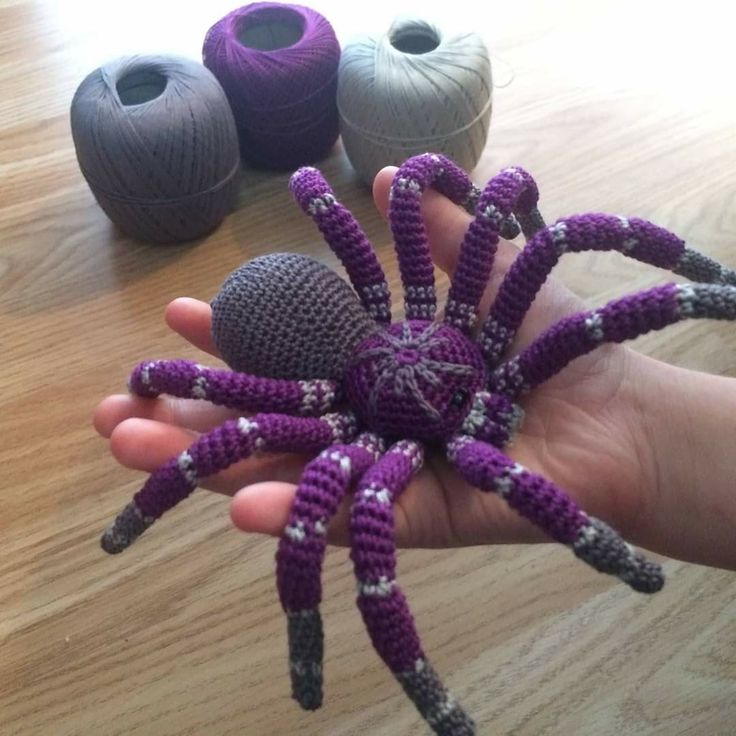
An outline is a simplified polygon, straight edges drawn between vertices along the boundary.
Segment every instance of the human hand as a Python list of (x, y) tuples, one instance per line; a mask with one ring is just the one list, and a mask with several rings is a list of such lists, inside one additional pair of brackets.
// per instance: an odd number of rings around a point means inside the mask
[[(559, 375), (540, 386), (521, 401), (527, 416), (509, 452), (513, 459), (564, 487), (586, 512), (608, 521), (630, 540), (668, 552), (668, 543), (657, 535), (668, 510), (662, 510), (658, 470), (659, 453), (653, 438), (656, 431), (643, 407), (667, 402), (669, 367), (614, 344), (577, 359)], [(438, 547), (500, 542), (544, 541), (546, 537), (494, 495), (482, 493), (463, 482), (444, 459), (429, 454), (424, 468), (402, 495), (396, 505), (396, 536), (399, 546)], [(199, 402), (161, 397), (111, 396), (101, 402), (95, 414), (95, 426), (110, 442), (112, 453), (122, 465), (150, 472), (188, 447), (197, 435), (236, 415), (233, 411)], [(230, 511), (235, 524), (245, 531), (280, 535), (286, 523), (293, 495), (306, 458), (293, 456), (263, 456), (238, 463), (219, 475), (202, 480), (202, 487), (234, 495)], [(424, 196), (423, 208), (433, 256), (439, 266), (451, 275), (469, 216), (439, 195), (428, 191)], [(512, 347), (517, 353), (554, 321), (583, 308), (579, 300), (560, 284), (551, 279), (540, 291)], [(166, 318), (170, 327), (204, 352), (217, 355), (210, 333), (210, 305), (191, 299), (177, 299), (167, 307)], [(481, 307), (481, 325), (500, 281), (518, 251), (502, 241)], [(374, 194), (378, 209), (385, 215), (393, 170), (383, 170), (376, 179)], [(347, 511), (345, 503), (329, 528), (330, 541), (341, 544), (347, 542)]]

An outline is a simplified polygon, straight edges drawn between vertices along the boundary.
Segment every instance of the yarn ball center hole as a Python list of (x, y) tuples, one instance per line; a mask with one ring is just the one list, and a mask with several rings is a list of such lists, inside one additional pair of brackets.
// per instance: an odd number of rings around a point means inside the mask
[(403, 53), (417, 55), (428, 53), (436, 49), (440, 45), (440, 40), (436, 32), (429, 28), (425, 29), (410, 28), (412, 29), (399, 30), (393, 33), (390, 39), (390, 43), (394, 48)]
[(302, 16), (287, 9), (277, 8), (265, 9), (256, 16), (243, 18), (237, 30), (236, 37), (243, 46), (262, 51), (271, 51), (292, 46), (302, 39), (304, 32), (304, 22)]
[(167, 78), (158, 71), (150, 69), (139, 69), (124, 75), (116, 84), (117, 93), (123, 105), (128, 106), (138, 105), (155, 99), (161, 95), (167, 86)]

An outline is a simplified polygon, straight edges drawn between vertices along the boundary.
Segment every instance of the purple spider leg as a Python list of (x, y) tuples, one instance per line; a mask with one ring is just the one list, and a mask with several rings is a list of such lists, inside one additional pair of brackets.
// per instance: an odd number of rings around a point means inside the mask
[(508, 349), (536, 295), (552, 269), (564, 253), (594, 250), (615, 250), (636, 260), (669, 270), (696, 281), (736, 285), (736, 273), (686, 246), (682, 240), (670, 232), (645, 220), (597, 213), (562, 218), (546, 229), (536, 234), (515, 260), (504, 279), (484, 325), (479, 341), (482, 352), (491, 367), (495, 366)]
[(736, 320), (736, 287), (706, 284), (678, 284), (670, 283), (612, 301), (598, 309), (579, 313), (563, 319), (549, 328), (517, 356), (499, 366), (489, 377), (489, 391), (506, 395), (513, 401), (522, 394), (555, 375), (574, 359), (588, 353), (605, 343), (618, 343), (683, 320), (697, 318)]
[[(431, 177), (428, 184), (455, 204), (464, 208), (470, 214), (474, 214), (482, 190), (474, 184), (466, 172), (448, 157), (442, 154), (424, 153), (407, 160), (407, 164), (412, 161), (416, 161), (420, 165), (429, 165), (431, 169)], [(399, 175), (398, 171), (395, 176)]]
[(516, 463), (499, 450), (488, 444), (466, 436), (457, 436), (448, 442), (448, 458), (466, 480), (483, 491), (495, 492), (524, 517), (536, 524), (554, 540), (571, 547), (578, 557), (598, 571), (616, 576), (638, 592), (653, 593), (661, 589), (664, 583), (664, 576), (660, 566), (646, 559), (623, 540), (616, 531), (600, 520), (587, 515), (560, 489), (551, 482)]
[(389, 220), (393, 234), (405, 296), (405, 318), (409, 319), (433, 320), (436, 308), (436, 296), (434, 284), (434, 271), (421, 209), (421, 195), (428, 187), (432, 187), (455, 203), (467, 207), (471, 206), (477, 199), (478, 191), (464, 171), (443, 155), (426, 153), (410, 158), (396, 171), (390, 191)]
[(302, 210), (312, 217), (330, 247), (344, 265), (351, 282), (365, 309), (377, 322), (386, 324), (391, 322), (390, 295), (387, 281), (373, 249), (366, 235), (354, 217), (336, 198), (328, 183), (317, 169), (303, 166), (292, 175), (288, 186)]
[(152, 473), (142, 488), (101, 537), (101, 547), (110, 554), (119, 553), (128, 547), (165, 512), (187, 497), (196, 487), (200, 479), (224, 470), (237, 461), (247, 458), (256, 451), (289, 452), (308, 452), (319, 451), (334, 443), (351, 441), (355, 433), (355, 419), (351, 413), (326, 415), (320, 418), (294, 417), (278, 414), (257, 414), (250, 418), (241, 418), (228, 421), (200, 437), (185, 451), (170, 460)]
[(515, 223), (515, 215), (521, 224), (527, 239), (545, 224), (537, 208), (539, 195), (537, 186), (532, 177), (521, 168), (507, 168), (490, 180), (480, 197), (475, 210), (475, 218), (469, 226), (461, 245), (457, 264), (449, 292), (444, 321), (468, 335), (476, 320), (478, 306), (490, 276), (500, 235), (504, 237), (514, 236), (509, 231), (508, 223)]
[(181, 360), (157, 360), (140, 363), (133, 371), (128, 382), (129, 390), (138, 396), (151, 397), (166, 394), (182, 398), (200, 399), (242, 411), (276, 412), (309, 416), (322, 414), (333, 407), (339, 399), (338, 383), (330, 380), (293, 380), (266, 378), (220, 369), (209, 368), (191, 361)]
[(322, 597), (321, 572), (325, 553), (327, 525), (334, 515), (347, 491), (379, 457), (382, 443), (376, 435), (363, 433), (351, 444), (332, 445), (307, 465), (297, 488), (295, 498), (284, 533), (280, 540), (277, 555), (277, 578), (280, 600), (288, 619), (289, 663), (293, 696), (305, 710), (315, 710), (322, 704), (323, 629), (319, 606)]
[(396, 553), (394, 537), (394, 516), (392, 504), (407, 486), (412, 476), (422, 466), (423, 452), (421, 445), (405, 439), (393, 445), (380, 460), (365, 473), (357, 488), (350, 519), (351, 551), (358, 587), (358, 605), (375, 649), (396, 677), (423, 717), (440, 736), (472, 736), (475, 732), (474, 724), (446, 689), (425, 656), (405, 597), (396, 582)]
[(521, 407), (502, 394), (485, 391), (477, 391), (473, 397), (471, 407), (460, 429), (462, 434), (487, 442), (498, 448), (503, 448), (509, 445), (523, 421), (524, 413)]

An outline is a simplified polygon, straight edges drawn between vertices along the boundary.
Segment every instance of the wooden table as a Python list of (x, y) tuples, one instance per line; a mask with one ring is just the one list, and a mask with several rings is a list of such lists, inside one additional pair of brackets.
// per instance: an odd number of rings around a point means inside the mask
[[(173, 248), (134, 243), (116, 232), (96, 204), (77, 168), (67, 114), (74, 88), (88, 71), (118, 53), (161, 50), (198, 56), (205, 29), (233, 5), (219, 0), (190, 9), (182, 3), (5, 2), (0, 3), (0, 348), (4, 367), (0, 384), (0, 733), (4, 736), (100, 734), (107, 736), (347, 734), (416, 735), (428, 732), (370, 647), (353, 603), (352, 572), (344, 549), (328, 554), (323, 612), (327, 628), (326, 705), (307, 716), (288, 698), (285, 628), (274, 587), (274, 539), (246, 537), (230, 528), (226, 498), (200, 491), (126, 555), (110, 559), (99, 550), (98, 534), (141, 482), (142, 475), (118, 467), (89, 421), (100, 398), (123, 389), (129, 367), (147, 357), (200, 357), (163, 325), (163, 307), (177, 295), (210, 299), (227, 273), (243, 261), (274, 248), (290, 248), (334, 262), (309, 223), (289, 200), (286, 174), (245, 174), (238, 208), (206, 240)], [(490, 141), (474, 176), (479, 183), (505, 164), (521, 163), (539, 178), (547, 218), (594, 209), (646, 217), (672, 229), (713, 257), (736, 267), (736, 105), (732, 27), (726, 3), (607, 2), (489, 2), (481, 9), (460, 0), (444, 12), (484, 32), (492, 52), (497, 85)], [(588, 572), (564, 549), (542, 545), (402, 552), (399, 571), (433, 662), (478, 721), (480, 734), (729, 736), (736, 733), (736, 575), (667, 560), (668, 586), (653, 599), (636, 596), (614, 581)], [(690, 323), (638, 340), (638, 350), (685, 366), (736, 377), (736, 331), (731, 324)], [(591, 304), (665, 280), (664, 274), (611, 255), (583, 255), (566, 258), (558, 273)], [(362, 221), (394, 283), (397, 275), (388, 232), (338, 146), (322, 167), (343, 200)], [(397, 4), (374, 2), (367, 8), (326, 0), (318, 5), (345, 41), (356, 28), (386, 28)]]

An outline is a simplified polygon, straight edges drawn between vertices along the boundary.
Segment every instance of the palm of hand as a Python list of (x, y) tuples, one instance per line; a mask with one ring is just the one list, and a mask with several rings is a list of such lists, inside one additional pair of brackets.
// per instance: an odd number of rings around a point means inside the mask
[[(647, 481), (647, 465), (641, 462), (641, 448), (645, 446), (642, 421), (637, 412), (636, 387), (632, 379), (631, 361), (647, 363), (624, 346), (611, 346), (576, 360), (559, 375), (538, 387), (522, 401), (525, 419), (512, 445), (505, 450), (515, 460), (550, 479), (563, 488), (589, 513), (608, 520), (628, 537), (632, 537), (645, 497), (641, 492)], [(430, 456), (425, 470), (397, 502), (397, 543), (409, 547), (445, 547), (499, 542), (544, 541), (548, 539), (536, 527), (522, 518), (495, 494), (482, 494), (462, 480), (443, 458)], [(550, 324), (563, 316), (581, 308), (579, 301), (560, 284), (550, 283), (542, 291), (527, 317), (514, 348), (515, 352), (527, 346)], [(500, 279), (505, 269), (501, 269), (494, 280)]]
[[(611, 346), (577, 360), (556, 377), (535, 389), (522, 403), (527, 416), (509, 455), (566, 489), (586, 511), (609, 520), (631, 538), (642, 497), (639, 492), (647, 475), (640, 459), (641, 420), (636, 413), (636, 391), (629, 373), (634, 354), (621, 346)], [(463, 482), (442, 458), (429, 456), (425, 467), (396, 504), (396, 541), (400, 546), (427, 547), (458, 546), (503, 541), (538, 541), (546, 538), (495, 495), (482, 494)], [(95, 419), (100, 434), (111, 437), (112, 452), (122, 464), (149, 472), (192, 442), (192, 433), (207, 431), (234, 414), (217, 407), (192, 406), (190, 402), (164, 398), (110, 397), (100, 404)], [(203, 487), (230, 494), (249, 485), (232, 503), (233, 521), (244, 530), (281, 534), (304, 462), (294, 455), (245, 461), (202, 483)], [(430, 192), (425, 195), (427, 226), (436, 262), (450, 273), (468, 220), (465, 215), (444, 199)], [(561, 285), (551, 282), (542, 288), (518, 335), (514, 351), (526, 346), (552, 322), (581, 308), (580, 302)], [(215, 355), (210, 333), (209, 305), (191, 300), (176, 300), (167, 313), (170, 326), (195, 345)], [(513, 247), (503, 243), (480, 311), (483, 318), (500, 281), (515, 255)], [(343, 504), (329, 530), (331, 542), (344, 543), (347, 539), (347, 504)], [(377, 179), (375, 195), (378, 207), (385, 212), (390, 171)]]

